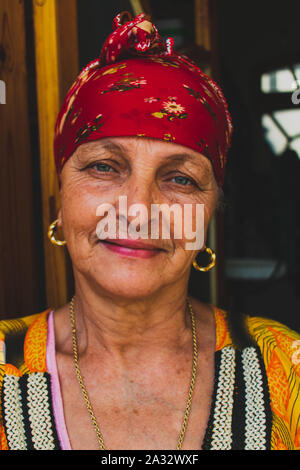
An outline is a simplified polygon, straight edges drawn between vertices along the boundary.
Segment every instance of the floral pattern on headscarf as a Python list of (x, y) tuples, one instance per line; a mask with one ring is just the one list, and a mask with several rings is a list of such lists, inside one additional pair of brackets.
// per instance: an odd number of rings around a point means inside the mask
[(127, 16), (124, 24), (124, 15), (118, 15), (114, 21), (114, 31), (105, 42), (99, 58), (93, 61), (83, 69), (67, 94), (57, 119), (54, 146), (56, 166), (58, 174), (80, 144), (105, 137), (124, 136), (149, 137), (179, 144), (185, 146), (203, 154), (211, 161), (218, 184), (223, 185), (226, 159), (232, 133), (231, 119), (223, 93), (217, 84), (200, 70), (191, 60), (174, 52), (172, 48), (172, 40), (162, 41), (154, 24), (143, 30), (147, 17), (142, 14), (133, 19)]

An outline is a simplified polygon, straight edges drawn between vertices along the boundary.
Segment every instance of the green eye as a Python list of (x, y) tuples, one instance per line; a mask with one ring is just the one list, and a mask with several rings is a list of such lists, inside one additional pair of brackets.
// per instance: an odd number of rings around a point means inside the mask
[(98, 171), (103, 172), (108, 172), (113, 169), (110, 165), (103, 163), (98, 163), (92, 166)]
[(189, 178), (181, 176), (175, 176), (177, 177), (172, 178), (176, 183), (184, 186), (190, 183), (192, 183), (192, 182)]

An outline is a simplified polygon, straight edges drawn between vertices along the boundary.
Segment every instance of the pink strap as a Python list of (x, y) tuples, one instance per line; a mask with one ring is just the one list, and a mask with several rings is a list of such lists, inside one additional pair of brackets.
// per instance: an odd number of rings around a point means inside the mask
[(47, 341), (46, 358), (47, 368), (51, 378), (51, 383), (52, 403), (56, 427), (62, 451), (63, 450), (71, 450), (70, 440), (68, 435), (64, 416), (63, 405), (59, 379), (57, 368), (55, 348), (55, 336), (53, 315), (54, 311), (52, 310), (48, 317), (48, 332)]

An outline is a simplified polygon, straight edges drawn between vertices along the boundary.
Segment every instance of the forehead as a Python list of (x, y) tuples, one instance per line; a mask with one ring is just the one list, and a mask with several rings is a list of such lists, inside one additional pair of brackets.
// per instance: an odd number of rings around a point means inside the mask
[(81, 145), (74, 154), (80, 159), (92, 157), (105, 153), (113, 154), (137, 160), (147, 158), (155, 161), (188, 162), (195, 165), (204, 166), (212, 169), (212, 166), (208, 158), (202, 154), (194, 150), (182, 145), (157, 139), (144, 137), (111, 137), (89, 142)]

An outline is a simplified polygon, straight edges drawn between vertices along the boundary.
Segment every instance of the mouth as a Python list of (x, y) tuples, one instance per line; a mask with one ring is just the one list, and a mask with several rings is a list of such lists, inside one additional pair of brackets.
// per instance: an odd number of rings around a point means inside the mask
[(98, 240), (102, 245), (108, 249), (120, 255), (130, 256), (140, 258), (151, 258), (156, 256), (166, 251), (150, 243), (146, 243), (142, 241), (137, 240), (125, 239), (106, 239), (104, 240)]

